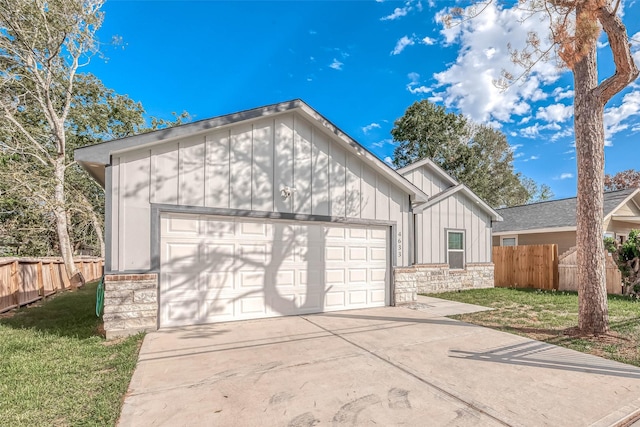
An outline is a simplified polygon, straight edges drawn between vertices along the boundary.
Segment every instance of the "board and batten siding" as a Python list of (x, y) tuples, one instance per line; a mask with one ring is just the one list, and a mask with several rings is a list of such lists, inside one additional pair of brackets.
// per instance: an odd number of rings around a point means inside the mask
[(430, 168), (424, 166), (408, 171), (402, 175), (410, 182), (419, 188), (429, 196), (433, 196), (443, 191), (451, 185), (440, 177), (439, 174), (434, 171)]
[(472, 200), (461, 192), (458, 192), (417, 214), (416, 222), (417, 236), (423, 236), (417, 239), (416, 246), (416, 256), (418, 264), (447, 263), (446, 257), (447, 243), (446, 230), (465, 230), (465, 263), (478, 263), (491, 262), (491, 217)]
[[(296, 113), (288, 113), (265, 119), (259, 119), (215, 129), (210, 132), (114, 156), (112, 160), (112, 247), (110, 271), (130, 271), (150, 269), (150, 203), (216, 208), (329, 216), (337, 218), (390, 221), (395, 223), (397, 236), (392, 236), (396, 245), (395, 261), (398, 266), (408, 265), (408, 245), (405, 238), (409, 236), (409, 196), (365, 163), (357, 153), (323, 129), (314, 125)], [(285, 187), (292, 188), (292, 197), (283, 198), (280, 191)]]

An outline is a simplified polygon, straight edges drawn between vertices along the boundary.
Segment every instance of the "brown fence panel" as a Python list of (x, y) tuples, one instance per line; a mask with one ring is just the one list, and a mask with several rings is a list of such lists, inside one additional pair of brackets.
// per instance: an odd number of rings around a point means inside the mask
[(558, 263), (557, 244), (549, 245), (533, 245), (502, 247), (497, 246), (493, 248), (494, 276), (494, 286), (499, 287), (533, 288), (550, 290), (558, 288)]
[[(578, 291), (578, 280), (577, 251), (575, 247), (569, 251), (565, 253), (559, 262), (559, 290)], [(606, 285), (608, 294), (622, 294), (622, 275), (611, 255), (605, 251)]]
[(17, 293), (17, 281), (18, 283), (17, 270), (18, 266), (17, 262), (9, 262), (4, 264), (0, 265), (0, 312), (2, 312), (18, 306)]
[[(71, 288), (64, 264), (60, 259), (45, 258), (37, 259), (0, 258), (0, 313), (19, 306), (28, 304), (65, 289)], [(86, 281), (92, 281), (101, 277), (103, 269), (103, 260), (94, 258), (76, 260), (75, 264), (85, 277)]]
[(24, 305), (39, 300), (41, 297), (38, 286), (38, 263), (28, 262), (30, 263), (20, 263), (20, 268), (21, 286), (19, 290), (19, 304)]

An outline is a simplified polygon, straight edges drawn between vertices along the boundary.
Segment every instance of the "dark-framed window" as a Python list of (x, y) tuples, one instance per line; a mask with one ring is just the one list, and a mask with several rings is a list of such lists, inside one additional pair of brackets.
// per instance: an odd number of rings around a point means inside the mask
[(465, 261), (465, 234), (464, 230), (446, 230), (447, 244), (447, 261), (451, 269), (464, 269)]

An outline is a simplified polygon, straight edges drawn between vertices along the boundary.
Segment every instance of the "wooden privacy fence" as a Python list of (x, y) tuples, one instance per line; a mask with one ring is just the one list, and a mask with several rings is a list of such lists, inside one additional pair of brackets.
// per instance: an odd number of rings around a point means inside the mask
[(494, 278), (494, 286), (499, 287), (533, 288), (550, 290), (558, 288), (558, 254), (557, 245), (553, 244), (546, 245), (506, 246), (493, 246)]
[[(24, 305), (31, 303), (60, 291), (70, 289), (72, 286), (67, 276), (66, 267), (60, 258), (39, 258), (35, 259), (25, 258), (0, 258), (0, 313)], [(103, 260), (99, 258), (83, 258), (75, 260), (76, 266), (86, 281), (95, 280), (102, 276), (103, 268)]]
[[(560, 257), (558, 266), (560, 281), (560, 290), (565, 290), (578, 291), (578, 281), (577, 252), (577, 248), (574, 247)], [(622, 294), (622, 275), (611, 255), (605, 251), (606, 280), (607, 294)]]

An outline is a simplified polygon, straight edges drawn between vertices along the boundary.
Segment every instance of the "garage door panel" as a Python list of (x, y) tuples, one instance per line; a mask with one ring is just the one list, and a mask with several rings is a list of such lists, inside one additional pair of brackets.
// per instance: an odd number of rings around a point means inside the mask
[(296, 285), (295, 280), (295, 269), (288, 270), (284, 270), (280, 269), (275, 275), (275, 286), (279, 288), (286, 287), (292, 287)]
[(345, 283), (345, 269), (329, 269), (331, 270), (326, 270), (325, 281), (327, 285), (340, 285)]
[(207, 244), (204, 248), (204, 254), (203, 258), (204, 264), (200, 267), (210, 270), (225, 270), (232, 267), (235, 261), (235, 244), (229, 244), (221, 243), (219, 244)]
[(377, 261), (382, 262), (386, 261), (388, 255), (387, 252), (386, 248), (370, 248), (370, 255), (369, 259), (374, 262)]
[(325, 227), (324, 229), (325, 235), (327, 239), (336, 238), (341, 240), (345, 238), (345, 230), (347, 230), (343, 227)]
[(200, 274), (201, 279), (200, 283), (202, 289), (206, 291), (210, 290), (214, 290), (221, 291), (230, 290), (234, 288), (234, 274), (230, 272), (204, 272)]
[(344, 261), (345, 259), (345, 248), (343, 247), (329, 246), (325, 248), (325, 260), (326, 262), (335, 261)]
[(192, 236), (197, 236), (199, 231), (199, 221), (194, 221), (192, 216), (184, 215), (185, 216), (177, 216), (171, 217), (167, 224), (167, 235), (171, 235), (173, 234), (181, 236), (191, 235)]
[(197, 243), (179, 243), (173, 242), (166, 244), (167, 258), (171, 260), (170, 267), (173, 269), (188, 267), (196, 267), (199, 263), (199, 247)]
[(340, 310), (384, 305), (388, 303), (388, 255), (388, 227), (351, 226), (347, 224), (331, 224), (178, 214), (173, 230), (169, 231), (174, 214), (162, 214), (160, 312), (161, 326), (172, 326)]
[(382, 242), (386, 242), (387, 236), (387, 230), (377, 229), (374, 229), (370, 230), (370, 239), (372, 240), (376, 240)]
[(239, 245), (238, 255), (239, 257), (237, 261), (240, 263), (253, 264), (250, 262), (258, 262), (264, 265), (267, 263), (270, 252), (266, 244), (253, 245), (255, 244), (243, 244)]
[(352, 239), (366, 239), (367, 237), (367, 230), (363, 228), (350, 228), (349, 231), (349, 238)]
[(346, 303), (346, 291), (332, 291), (327, 293), (325, 297), (325, 305), (327, 309), (339, 307), (344, 307)]
[(251, 297), (245, 297), (239, 299), (240, 307), (240, 314), (243, 318), (248, 315), (262, 314), (266, 314), (266, 308), (265, 301), (264, 297), (260, 296), (253, 296)]
[(348, 296), (349, 300), (348, 301), (350, 305), (366, 305), (367, 303), (367, 297), (368, 291), (366, 290), (351, 290), (348, 292)]
[(384, 289), (380, 289), (378, 290), (371, 290), (370, 293), (370, 302), (376, 304), (384, 304), (386, 299), (386, 293)]
[(265, 272), (254, 267), (257, 271), (243, 271), (238, 273), (239, 280), (238, 284), (240, 288), (262, 288), (265, 283)]
[(203, 220), (205, 233), (208, 236), (216, 238), (226, 238), (235, 236), (235, 229), (236, 223), (233, 221), (216, 220), (207, 219)]
[(181, 272), (176, 272), (174, 273), (162, 273), (161, 276), (163, 284), (162, 292), (179, 295), (186, 293), (195, 292), (198, 290), (199, 274), (194, 272), (194, 273), (189, 274)]
[(351, 262), (366, 261), (367, 259), (367, 248), (365, 247), (350, 247), (348, 253), (348, 257), (347, 261)]
[(365, 268), (363, 269), (349, 269), (349, 284), (362, 284), (366, 285), (367, 281), (367, 269)]
[(369, 273), (370, 277), (369, 280), (372, 282), (384, 283), (386, 280), (386, 269), (378, 268), (371, 268), (373, 269), (369, 269)]
[(240, 225), (240, 233), (242, 236), (253, 237), (261, 236), (262, 237), (269, 237), (271, 230), (270, 224), (262, 222), (241, 222)]

